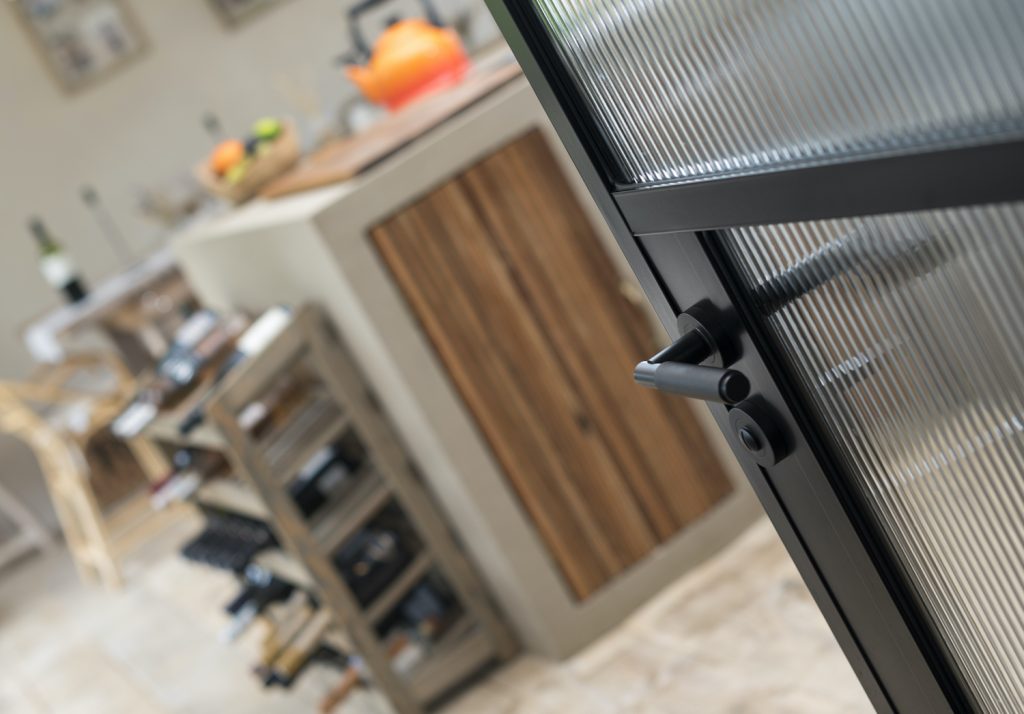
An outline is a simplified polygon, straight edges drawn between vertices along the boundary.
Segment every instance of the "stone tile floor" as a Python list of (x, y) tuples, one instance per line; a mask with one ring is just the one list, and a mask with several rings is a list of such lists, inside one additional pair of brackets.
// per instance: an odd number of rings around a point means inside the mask
[[(670, 587), (613, 632), (567, 662), (555, 663), (527, 655), (490, 675), (443, 709), (441, 714), (742, 714), (819, 714), (869, 712), (871, 707), (768, 522), (760, 521), (726, 550)], [(251, 633), (232, 646), (219, 643), (216, 635), (224, 623), (220, 608), (235, 588), (230, 577), (182, 561), (167, 544), (156, 544), (131, 562), (126, 589), (113, 595), (80, 586), (66, 554), (58, 550), (0, 574), (0, 714), (239, 714), (312, 712), (337, 675), (329, 669), (313, 669), (291, 692), (261, 690), (248, 669), (259, 633)], [(339, 710), (343, 714), (382, 714), (389, 709), (369, 693), (361, 693)], [(194, 524), (181, 523), (182, 532), (167, 534), (168, 542), (178, 542)]]

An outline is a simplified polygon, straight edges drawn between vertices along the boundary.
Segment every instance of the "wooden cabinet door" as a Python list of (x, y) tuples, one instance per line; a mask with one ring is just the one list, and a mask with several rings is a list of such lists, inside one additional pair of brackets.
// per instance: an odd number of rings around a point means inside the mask
[(585, 598), (728, 496), (732, 486), (688, 404), (633, 385), (632, 366), (657, 350), (645, 316), (620, 293), (620, 278), (539, 131), (523, 136), (373, 229), (372, 239), (431, 342), (575, 596)]

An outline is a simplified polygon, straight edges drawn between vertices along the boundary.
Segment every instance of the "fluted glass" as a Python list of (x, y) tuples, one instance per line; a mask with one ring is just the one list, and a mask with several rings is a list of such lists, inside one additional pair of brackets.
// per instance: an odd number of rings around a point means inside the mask
[(1010, 0), (533, 0), (539, 15), (601, 130), (626, 184), (675, 182), (835, 160), (852, 156), (880, 155), (940, 145), (958, 145), (1024, 134), (1024, 2)]
[(905, 568), (983, 711), (1024, 713), (1024, 216), (1024, 204), (1006, 205), (735, 229), (721, 234), (726, 250), (798, 381), (821, 426)]

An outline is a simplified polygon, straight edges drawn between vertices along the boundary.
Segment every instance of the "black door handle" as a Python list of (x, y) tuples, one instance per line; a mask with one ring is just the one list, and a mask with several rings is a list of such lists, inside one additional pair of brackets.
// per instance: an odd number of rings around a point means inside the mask
[(649, 359), (638, 364), (634, 371), (634, 379), (640, 385), (703, 400), (733, 405), (745, 399), (750, 391), (750, 382), (741, 372), (716, 366), (707, 366), (700, 364), (713, 359), (718, 353), (717, 346), (707, 330), (693, 319), (691, 315), (689, 320), (680, 320), (680, 325), (687, 324), (690, 328), (677, 341)]
[(790, 453), (791, 443), (774, 411), (762, 396), (749, 397), (751, 386), (747, 377), (739, 371), (725, 368), (739, 358), (738, 325), (731, 313), (718, 310), (708, 302), (701, 302), (679, 315), (677, 323), (681, 337), (651, 358), (638, 364), (634, 371), (634, 379), (640, 385), (697, 399), (722, 403), (728, 406), (729, 423), (737, 445), (760, 466), (767, 468), (775, 465)]

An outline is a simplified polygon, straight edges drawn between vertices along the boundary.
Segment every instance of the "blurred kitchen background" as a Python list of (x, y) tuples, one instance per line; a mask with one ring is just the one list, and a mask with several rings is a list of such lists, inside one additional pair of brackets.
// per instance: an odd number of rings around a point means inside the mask
[(482, 0), (13, 0), (0, 7), (0, 236), (0, 671), (0, 712), (75, 714), (317, 711), (476, 714), (673, 714), (680, 711), (854, 712), (866, 709), (864, 695), (705, 406), (635, 386), (631, 370), (668, 340)]
[[(74, 260), (93, 283), (125, 269), (125, 253), (112, 244), (81, 195), (84, 186), (93, 186), (124, 240), (129, 259), (141, 258), (166, 242), (172, 230), (146, 213), (147, 195), (165, 192), (175, 199), (193, 187), (190, 161), (208, 154), (216, 142), (207, 121), (211, 114), (219, 121), (224, 137), (245, 133), (258, 116), (293, 117), (307, 148), (329, 134), (345, 134), (378, 114), (344, 76), (339, 61), (354, 52), (346, 20), (350, 3), (333, 0), (193, 0), (169, 3), (135, 2), (127, 6), (142, 34), (144, 47), (110, 75), (71, 92), (60, 85), (12, 7), (0, 23), (0, 93), (8, 110), (0, 143), (7, 168), (0, 173), (0, 223), (5, 240), (0, 269), (0, 334), (7, 335), (0, 353), (0, 378), (23, 378), (34, 363), (17, 335), (32, 318), (40, 316), (59, 299), (34, 269), (39, 251), (26, 230), (27, 216), (41, 214), (54, 234), (73, 240)], [(485, 5), (477, 0), (434, 0), (445, 21), (457, 27), (469, 50), (484, 51), (502, 39)], [(0, 435), (0, 462), (31, 504), (49, 523), (57, 524), (29, 449)], [(396, 16), (423, 14), (417, 0), (391, 0), (365, 13), (365, 33), (372, 39)], [(62, 4), (42, 0), (37, 5)]]

